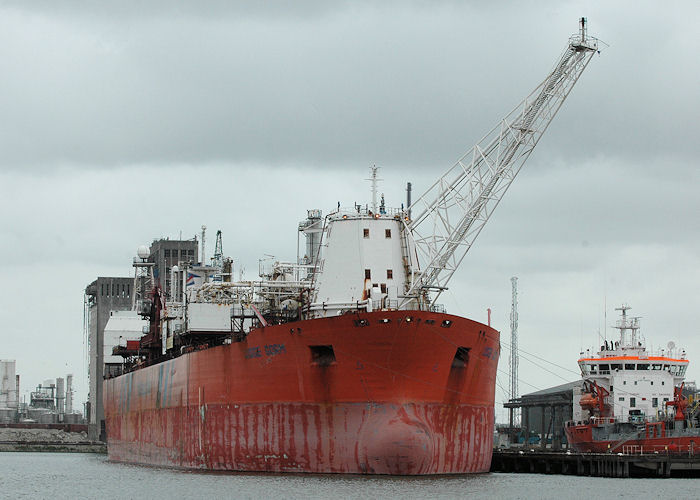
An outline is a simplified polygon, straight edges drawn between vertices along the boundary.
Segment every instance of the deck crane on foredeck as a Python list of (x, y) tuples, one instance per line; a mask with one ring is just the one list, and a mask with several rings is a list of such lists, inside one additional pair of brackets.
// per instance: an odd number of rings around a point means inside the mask
[(538, 142), (598, 48), (598, 40), (587, 35), (586, 18), (581, 18), (579, 33), (570, 37), (565, 50), (552, 71), (531, 93), (449, 169), (423, 194), (412, 203), (410, 208), (414, 217), (405, 222), (404, 231), (409, 240), (408, 248), (414, 248), (421, 269), (412, 268), (405, 287), (404, 301), (418, 300), (421, 308), (430, 308), (442, 292), (510, 185)]
[(222, 245), (222, 231), (218, 230), (216, 234), (215, 247), (214, 255), (211, 259), (213, 267), (217, 267), (218, 269), (222, 269), (224, 264), (223, 250)]

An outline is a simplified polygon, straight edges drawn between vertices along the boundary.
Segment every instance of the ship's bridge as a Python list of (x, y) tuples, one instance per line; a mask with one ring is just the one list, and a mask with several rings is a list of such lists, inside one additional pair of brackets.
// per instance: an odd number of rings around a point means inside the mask
[[(357, 205), (349, 209), (341, 209), (327, 216), (324, 223), (322, 240), (314, 273), (314, 298), (310, 308), (313, 315), (317, 317), (337, 315), (349, 310), (364, 309), (368, 311), (379, 309), (397, 309), (412, 278), (410, 270), (418, 268), (414, 264), (411, 238), (406, 238), (407, 224), (410, 220), (405, 210), (380, 207), (376, 211)], [(409, 303), (401, 308), (411, 308)]]
[[(592, 381), (606, 391), (605, 404), (611, 410), (608, 415), (620, 421), (627, 421), (630, 415), (641, 414), (654, 418), (663, 414), (666, 410), (666, 403), (674, 399), (674, 387), (683, 382), (689, 362), (686, 358), (685, 350), (675, 348), (675, 344), (669, 342), (667, 349), (651, 352), (646, 349), (644, 339), (639, 330), (639, 318), (629, 318), (626, 313), (630, 308), (625, 305), (617, 309), (623, 313), (615, 328), (620, 329), (620, 339), (614, 342), (606, 340), (598, 352), (593, 353), (589, 350), (581, 353), (578, 363), (583, 378)], [(579, 404), (582, 393), (574, 396), (574, 420), (579, 421), (584, 420), (586, 412)]]
[(613, 327), (619, 331), (619, 340), (613, 342), (605, 340), (599, 351), (593, 355), (590, 350), (580, 353), (581, 357), (578, 362), (583, 377), (606, 376), (618, 372), (668, 372), (675, 378), (681, 379), (685, 374), (688, 363), (685, 350), (677, 350), (671, 341), (668, 345), (668, 350), (662, 349), (658, 353), (651, 354), (647, 351), (644, 338), (640, 333), (640, 317), (629, 317), (627, 312), (632, 308), (628, 305), (624, 304), (616, 309), (621, 312), (621, 317)]
[(666, 371), (671, 373), (675, 377), (684, 377), (689, 361), (685, 359), (677, 359), (666, 357), (660, 357), (652, 356), (647, 358), (627, 356), (615, 356), (617, 357), (599, 358), (585, 358), (579, 359), (578, 363), (581, 370), (582, 376), (587, 377), (593, 375), (609, 375), (614, 372), (623, 371), (634, 371), (643, 372)]

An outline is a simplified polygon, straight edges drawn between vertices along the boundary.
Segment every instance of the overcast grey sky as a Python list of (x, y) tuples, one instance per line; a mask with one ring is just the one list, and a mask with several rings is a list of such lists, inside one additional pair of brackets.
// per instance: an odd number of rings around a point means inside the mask
[[(389, 205), (399, 206), (408, 180), (418, 194), (541, 81), (561, 54), (581, 15), (588, 16), (590, 31), (610, 45), (596, 56), (468, 256), (444, 299), (450, 312), (485, 321), (488, 306), (505, 343), (509, 342), (510, 275), (520, 278), (520, 347), (569, 369), (547, 373), (525, 359), (521, 360), (521, 393), (574, 380), (579, 349), (599, 345), (597, 330), (604, 331), (603, 306), (607, 300), (609, 325), (615, 321), (614, 306), (627, 300), (639, 316), (648, 341), (659, 348), (671, 340), (687, 349), (692, 362), (688, 378), (700, 380), (700, 342), (697, 337), (700, 291), (698, 160), (700, 148), (695, 125), (700, 111), (698, 2), (460, 2), (456, 1), (372, 2), (126, 2), (103, 3), (5, 1), (0, 8), (0, 210), (0, 264), (6, 281), (0, 296), (1, 358), (16, 358), (24, 392), (45, 379), (75, 372), (79, 400), (85, 397), (82, 327), (83, 289), (98, 275), (129, 275), (134, 248), (157, 237), (193, 236), (202, 224), (223, 230), (224, 249), (254, 277), (258, 258), (266, 253), (286, 259), (295, 258), (296, 224), (309, 208), (332, 209), (337, 203), (368, 202), (367, 168), (379, 164)], [(504, 348), (498, 382), (507, 387), (508, 358)]]

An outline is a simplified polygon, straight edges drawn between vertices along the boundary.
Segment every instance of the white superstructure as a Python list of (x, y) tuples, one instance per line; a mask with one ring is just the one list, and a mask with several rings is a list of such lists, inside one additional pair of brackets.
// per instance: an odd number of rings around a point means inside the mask
[[(339, 211), (327, 217), (320, 257), (314, 276), (314, 293), (310, 309), (314, 317), (322, 317), (339, 314), (346, 310), (365, 309), (369, 311), (380, 309), (399, 309), (399, 298), (403, 298), (410, 280), (406, 271), (412, 267), (414, 254), (405, 235), (406, 213), (398, 210), (387, 213), (383, 208), (379, 214), (359, 207), (354, 211)], [(401, 309), (410, 309), (416, 307), (410, 302), (403, 302)]]
[(125, 347), (128, 341), (136, 341), (140, 339), (144, 332), (144, 328), (147, 328), (148, 324), (136, 311), (112, 311), (104, 330), (104, 363), (109, 364), (118, 364), (123, 362), (123, 357), (112, 354), (115, 347), (120, 346)]
[[(605, 398), (610, 410), (609, 416), (626, 423), (631, 417), (642, 416), (653, 419), (662, 415), (667, 411), (666, 402), (674, 400), (674, 388), (683, 382), (688, 363), (684, 350), (676, 350), (672, 342), (669, 347), (654, 355), (647, 351), (644, 340), (639, 331), (639, 318), (626, 316), (630, 306), (624, 305), (616, 310), (621, 311), (622, 316), (615, 326), (621, 333), (618, 341), (605, 341), (598, 352), (592, 355), (590, 351), (582, 352), (578, 362), (583, 379), (592, 381), (609, 393)], [(573, 421), (585, 421), (590, 415), (580, 404), (584, 388), (580, 393), (574, 392)]]

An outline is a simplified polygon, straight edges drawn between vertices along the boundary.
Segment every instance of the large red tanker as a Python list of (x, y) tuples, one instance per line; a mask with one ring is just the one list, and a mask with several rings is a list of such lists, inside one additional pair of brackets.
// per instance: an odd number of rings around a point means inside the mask
[(376, 168), (372, 168), (372, 204), (340, 208), (322, 218), (320, 210), (310, 210), (298, 229), (306, 236), (306, 247), (294, 263), (276, 262), (269, 267), (261, 261), (260, 281), (233, 281), (232, 263), (223, 258), (219, 243), (211, 266), (184, 261), (152, 258), (145, 247), (136, 259), (134, 315), (148, 320), (143, 338), (140, 331), (113, 352), (125, 357), (124, 373), (105, 381), (104, 400), (109, 457), (119, 461), (216, 470), (281, 471), (400, 474), (434, 474), (484, 472), (489, 469), (492, 447), (496, 370), (499, 353), (499, 333), (489, 326), (449, 314), (436, 302), (476, 238), (594, 54), (597, 40), (588, 37), (584, 18), (578, 35), (572, 36), (554, 69), (518, 107), (412, 203), (393, 210), (378, 202)]
[(489, 471), (494, 419), (494, 390), (499, 344), (498, 332), (485, 325), (450, 315), (416, 311), (395, 311), (346, 315), (259, 328), (251, 332), (244, 341), (197, 351), (105, 381), (105, 411), (109, 440), (109, 456), (112, 460), (179, 467), (221, 470), (404, 474), (472, 473)]

